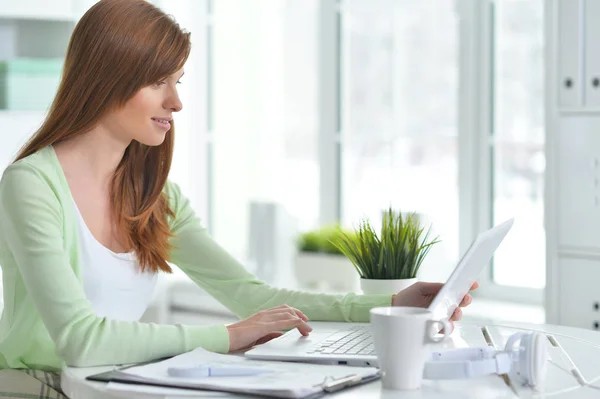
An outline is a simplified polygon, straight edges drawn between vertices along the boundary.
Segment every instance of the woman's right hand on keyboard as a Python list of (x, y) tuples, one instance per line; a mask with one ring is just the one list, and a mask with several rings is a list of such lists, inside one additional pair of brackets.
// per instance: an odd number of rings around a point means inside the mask
[(284, 334), (280, 331), (296, 327), (303, 336), (307, 336), (313, 329), (305, 322), (309, 319), (299, 310), (286, 305), (282, 305), (277, 307), (261, 311), (239, 322), (227, 326), (229, 333), (230, 346), (229, 351), (231, 352), (249, 348), (255, 345), (262, 344)]

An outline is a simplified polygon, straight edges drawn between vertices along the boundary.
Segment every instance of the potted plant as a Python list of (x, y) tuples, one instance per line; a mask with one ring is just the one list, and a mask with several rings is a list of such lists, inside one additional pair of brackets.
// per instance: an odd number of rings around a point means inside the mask
[(359, 291), (359, 279), (350, 261), (332, 242), (335, 238), (341, 234), (352, 236), (353, 232), (349, 230), (344, 230), (338, 225), (328, 225), (302, 234), (298, 237), (297, 244), (298, 250), (295, 261), (295, 275), (302, 288), (323, 291), (344, 292)]
[(383, 213), (381, 232), (378, 236), (368, 219), (363, 219), (352, 235), (342, 232), (334, 237), (332, 244), (338, 248), (353, 264), (361, 278), (360, 282), (363, 293), (368, 294), (389, 294), (396, 293), (413, 284), (417, 281), (417, 274), (422, 263), (432, 246), (440, 241), (437, 238), (429, 241), (430, 229), (426, 231), (420, 224), (419, 218), (414, 214), (405, 215), (390, 208)]

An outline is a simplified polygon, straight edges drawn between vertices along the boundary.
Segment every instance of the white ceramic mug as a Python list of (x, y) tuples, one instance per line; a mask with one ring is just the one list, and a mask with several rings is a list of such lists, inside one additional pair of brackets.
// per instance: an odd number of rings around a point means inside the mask
[[(382, 373), (382, 384), (385, 389), (408, 390), (419, 389), (421, 385), (425, 360), (428, 353), (427, 344), (438, 343), (450, 338), (452, 328), (449, 322), (442, 320), (434, 320), (431, 312), (425, 308), (407, 307), (378, 307), (370, 310), (370, 320), (375, 350), (378, 360), (379, 367)], [(440, 337), (435, 337), (430, 333), (444, 328), (444, 335)], [(434, 330), (433, 325), (439, 325)]]

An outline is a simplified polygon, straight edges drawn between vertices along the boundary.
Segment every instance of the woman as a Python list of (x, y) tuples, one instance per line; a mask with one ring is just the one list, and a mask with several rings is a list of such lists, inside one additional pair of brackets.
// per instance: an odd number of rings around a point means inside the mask
[[(395, 295), (372, 296), (312, 294), (272, 288), (250, 274), (210, 238), (177, 185), (167, 180), (173, 152), (174, 126), (172, 116), (183, 108), (176, 91), (190, 48), (190, 36), (158, 8), (142, 0), (102, 0), (91, 8), (79, 21), (69, 43), (60, 87), (44, 124), (6, 170), (0, 183), (0, 260), (3, 270), (5, 307), (0, 324), (0, 371), (0, 386), (10, 379), (17, 389), (60, 394), (56, 373), (63, 365), (88, 366), (142, 362), (185, 352), (199, 346), (218, 352), (237, 351), (279, 336), (283, 329), (296, 328), (306, 336), (311, 330), (306, 320), (368, 321), (369, 310), (374, 306), (399, 305), (426, 306), (442, 285), (420, 283)], [(151, 298), (158, 272), (171, 272), (168, 261), (177, 265), (196, 283), (244, 320), (227, 326), (154, 325), (138, 322)], [(459, 308), (453, 318), (457, 321), (462, 316)], [(462, 305), (468, 305), (472, 299), (467, 295)]]

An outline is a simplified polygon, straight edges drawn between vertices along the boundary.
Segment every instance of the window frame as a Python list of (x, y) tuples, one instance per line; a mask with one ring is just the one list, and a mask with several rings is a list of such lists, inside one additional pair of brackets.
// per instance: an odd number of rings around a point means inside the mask
[(341, 37), (341, 29), (343, 6), (340, 0), (321, 0), (319, 10), (318, 77), (319, 81), (318, 88), (318, 110), (319, 116), (318, 135), (320, 179), (319, 184), (319, 220), (322, 225), (330, 224), (341, 220), (342, 212), (341, 206), (342, 186), (341, 161), (342, 141), (342, 102), (341, 83), (343, 78), (341, 68), (344, 55)]
[[(481, 104), (483, 109), (476, 109), (466, 104), (460, 106), (461, 112), (473, 119), (479, 119), (479, 124), (461, 125), (459, 136), (464, 135), (472, 138), (476, 144), (477, 151), (471, 153), (466, 143), (459, 149), (461, 156), (459, 162), (472, 171), (470, 177), (468, 170), (463, 171), (465, 179), (459, 178), (459, 187), (466, 197), (474, 201), (469, 204), (472, 211), (471, 219), (475, 228), (467, 229), (468, 224), (464, 223), (462, 213), (460, 217), (460, 229), (465, 231), (461, 236), (461, 254), (465, 251), (470, 242), (474, 239), (478, 231), (482, 231), (491, 227), (493, 223), (493, 214), (494, 152), (496, 141), (493, 135), (493, 101), (494, 22), (494, 8), (496, 0), (471, 0), (462, 2), (466, 6), (462, 9), (461, 22), (461, 45), (464, 49), (463, 38), (472, 38), (478, 42), (472, 48), (472, 52), (464, 51), (460, 62), (466, 64), (470, 62), (477, 65), (472, 65), (479, 77), (478, 88), (469, 92), (461, 93), (461, 97), (472, 97), (472, 104)], [(476, 295), (496, 300), (511, 301), (536, 305), (542, 305), (544, 300), (544, 289), (499, 285), (493, 279), (493, 259), (480, 274), (481, 287)], [(475, 192), (474, 196), (469, 193), (471, 186)], [(461, 65), (461, 76), (468, 76), (462, 74), (463, 65)], [(466, 23), (469, 19), (475, 23)], [(461, 83), (459, 91), (464, 89)], [(465, 214), (469, 213), (469, 209), (465, 209)], [(467, 14), (473, 19), (467, 18)], [(462, 197), (460, 203), (464, 202)]]

